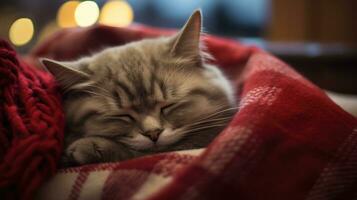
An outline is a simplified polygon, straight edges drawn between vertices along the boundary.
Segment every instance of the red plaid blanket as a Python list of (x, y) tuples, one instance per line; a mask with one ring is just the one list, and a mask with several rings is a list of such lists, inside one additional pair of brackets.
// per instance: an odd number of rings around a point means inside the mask
[[(206, 149), (160, 154), (117, 163), (90, 165), (77, 168), (62, 169), (43, 186), (38, 194), (39, 199), (148, 199), (152, 200), (167, 199), (327, 199), (357, 199), (357, 120), (332, 102), (321, 90), (296, 72), (286, 64), (268, 53), (252, 47), (244, 46), (234, 41), (215, 37), (207, 36), (205, 40), (209, 50), (214, 56), (217, 63), (239, 89), (240, 109), (232, 121)], [(59, 59), (73, 59), (108, 46), (117, 45), (147, 37), (153, 37), (170, 32), (144, 27), (134, 27), (125, 29), (97, 26), (86, 29), (71, 29), (60, 31), (38, 46), (25, 60), (33, 65), (38, 64), (35, 58), (44, 56)]]

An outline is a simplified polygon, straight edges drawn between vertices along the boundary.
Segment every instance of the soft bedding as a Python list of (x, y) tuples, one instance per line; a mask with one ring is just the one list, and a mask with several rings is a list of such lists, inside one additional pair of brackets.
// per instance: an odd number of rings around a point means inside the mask
[[(206, 149), (202, 149), (158, 154), (121, 162), (90, 165), (73, 168), (60, 169), (53, 176), (53, 166), (46, 162), (36, 165), (17, 161), (23, 159), (32, 164), (37, 157), (58, 160), (58, 151), (49, 156), (46, 151), (28, 150), (27, 154), (13, 161), (11, 150), (17, 146), (16, 140), (18, 131), (8, 127), (16, 127), (9, 118), (8, 111), (2, 109), (7, 105), (7, 101), (1, 101), (1, 137), (6, 139), (7, 145), (1, 149), (0, 181), (1, 195), (29, 200), (34, 194), (37, 199), (148, 199), (152, 200), (167, 199), (321, 199), (357, 199), (357, 120), (335, 104), (317, 87), (303, 77), (286, 64), (268, 53), (253, 47), (245, 46), (235, 41), (206, 35), (205, 40), (208, 49), (216, 59), (214, 62), (228, 75), (236, 89), (240, 108), (231, 122)], [(37, 57), (47, 57), (59, 60), (75, 59), (108, 46), (119, 45), (146, 37), (154, 37), (172, 33), (170, 31), (138, 26), (127, 28), (117, 28), (102, 26), (81, 29), (66, 29), (58, 32), (40, 44), (23, 59), (27, 64), (39, 68)], [(4, 166), (16, 166), (24, 169), (28, 166), (39, 166), (28, 173), (17, 171), (9, 174), (9, 167), (5, 170)], [(1, 62), (0, 75), (2, 80), (8, 79), (4, 72), (15, 68), (7, 62)], [(63, 136), (60, 128), (52, 134), (59, 141), (53, 146), (60, 147)], [(49, 127), (61, 127), (62, 119), (51, 115), (48, 119), (57, 120), (58, 124), (49, 124)], [(42, 177), (37, 181), (22, 182), (23, 176), (29, 180), (33, 177)], [(56, 94), (50, 87), (43, 90), (52, 94)], [(31, 132), (20, 139), (31, 137), (35, 133)], [(39, 173), (50, 168), (52, 173)], [(59, 97), (53, 96), (54, 102), (59, 102)], [(17, 64), (17, 69), (25, 66)], [(21, 102), (17, 102), (16, 106), (22, 106)], [(0, 54), (2, 61), (5, 54)], [(34, 126), (27, 126), (29, 131)], [(1, 99), (5, 98), (2, 91)], [(46, 142), (48, 137), (42, 137)]]
[(31, 199), (37, 189), (45, 180), (56, 172), (58, 160), (62, 151), (64, 119), (60, 101), (60, 95), (57, 89), (54, 79), (48, 74), (29, 66), (20, 59), (15, 52), (6, 41), (1, 40), (0, 43), (0, 144), (0, 199)]

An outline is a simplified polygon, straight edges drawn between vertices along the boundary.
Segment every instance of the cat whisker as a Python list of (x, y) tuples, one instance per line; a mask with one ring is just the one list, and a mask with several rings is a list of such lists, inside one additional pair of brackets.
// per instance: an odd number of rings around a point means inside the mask
[(227, 120), (232, 119), (232, 116), (228, 116), (226, 117), (216, 118), (205, 120), (198, 121), (194, 123), (188, 125), (191, 126), (197, 125), (201, 124), (213, 122), (218, 121)]
[(232, 108), (228, 108), (226, 109), (220, 110), (205, 117), (200, 119), (201, 120), (202, 120), (214, 117), (215, 116), (221, 114), (232, 114), (234, 113), (229, 113), (227, 112), (234, 111), (235, 111), (239, 109), (239, 107), (230, 107)]
[(223, 123), (216, 123), (218, 124), (213, 124), (209, 126), (200, 127), (193, 129), (188, 130), (184, 132), (185, 136), (189, 136), (195, 134), (196, 134), (201, 131), (207, 129), (218, 127), (223, 127), (227, 124)]
[(202, 127), (207, 126), (208, 126), (219, 123), (224, 124), (226, 124), (230, 121), (227, 119), (223, 120), (223, 119), (221, 120), (217, 120), (205, 123), (198, 124), (194, 125), (190, 125), (186, 127), (189, 129), (193, 129)]
[(234, 113), (231, 112), (234, 111), (238, 109), (237, 107), (231, 107), (233, 108), (229, 108), (218, 111), (193, 123), (186, 126), (188, 130), (184, 132), (185, 136), (192, 135), (206, 129), (208, 129), (216, 127), (222, 127), (226, 125), (232, 118)]
[(222, 121), (226, 120), (227, 121), (233, 117), (234, 113), (230, 112), (237, 110), (237, 107), (231, 107), (233, 108), (229, 108), (222, 110), (221, 110), (199, 120), (195, 122), (188, 125), (190, 127), (196, 126), (197, 125), (204, 124), (217, 121)]
[(205, 125), (198, 126), (192, 127), (190, 127), (187, 129), (191, 131), (197, 129), (204, 128), (217, 125), (218, 124), (226, 125), (226, 122), (219, 121), (217, 122)]

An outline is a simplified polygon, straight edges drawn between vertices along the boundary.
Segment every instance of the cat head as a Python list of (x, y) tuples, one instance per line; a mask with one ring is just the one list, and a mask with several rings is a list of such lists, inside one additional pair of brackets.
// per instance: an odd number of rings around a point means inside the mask
[[(66, 137), (66, 153), (75, 153), (73, 145), (80, 142), (75, 141), (85, 138), (97, 138), (106, 139), (112, 143), (117, 143), (132, 151), (147, 152), (196, 148), (205, 146), (228, 122), (234, 112), (234, 99), (232, 89), (227, 80), (217, 68), (205, 63), (208, 56), (202, 49), (202, 42), (200, 42), (201, 28), (201, 12), (196, 10), (179, 33), (173, 36), (144, 40), (130, 43), (123, 46), (109, 48), (94, 55), (71, 62), (61, 62), (43, 58), (42, 62), (49, 72), (53, 74), (64, 92), (64, 106), (67, 124)], [(87, 152), (71, 156), (83, 163), (96, 159), (82, 158), (91, 155)], [(106, 151), (104, 145), (99, 148), (102, 156)], [(120, 160), (120, 158), (109, 158), (105, 160)]]

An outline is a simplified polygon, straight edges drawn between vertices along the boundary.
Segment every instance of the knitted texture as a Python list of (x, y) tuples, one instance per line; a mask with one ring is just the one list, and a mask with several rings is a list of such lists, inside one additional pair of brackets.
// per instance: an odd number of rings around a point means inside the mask
[(56, 172), (56, 167), (61, 153), (63, 138), (64, 117), (59, 97), (54, 80), (49, 74), (35, 69), (20, 61), (15, 52), (5, 40), (0, 40), (0, 144), (0, 193), (1, 199), (32, 199), (34, 193), (41, 183), (42, 183), (50, 176)]

